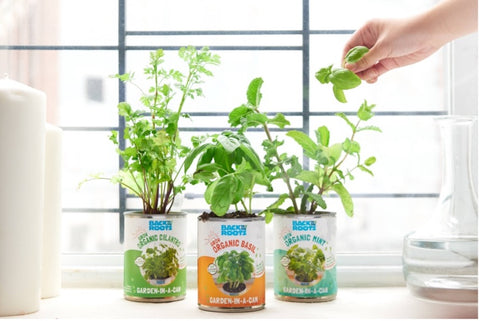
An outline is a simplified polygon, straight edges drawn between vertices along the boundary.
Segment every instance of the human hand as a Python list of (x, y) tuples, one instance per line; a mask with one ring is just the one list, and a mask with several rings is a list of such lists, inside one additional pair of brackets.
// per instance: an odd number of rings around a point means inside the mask
[(343, 51), (342, 58), (353, 47), (361, 45), (371, 49), (359, 61), (353, 64), (346, 64), (345, 67), (355, 73), (362, 79), (370, 83), (376, 82), (379, 76), (393, 69), (415, 63), (431, 55), (441, 47), (442, 43), (434, 38), (430, 37), (430, 34), (419, 28), (415, 19), (390, 20), (376, 19), (368, 22), (362, 27), (356, 31), (346, 44)]
[(418, 15), (403, 19), (376, 19), (368, 22), (354, 33), (343, 49), (342, 58), (354, 46), (365, 46), (371, 50), (360, 60), (354, 64), (346, 64), (345, 67), (355, 73), (362, 79), (372, 83), (376, 82), (379, 76), (392, 69), (415, 63), (431, 55), (446, 43), (459, 37), (476, 31), (478, 16), (478, 0), (443, 0), (429, 10)]

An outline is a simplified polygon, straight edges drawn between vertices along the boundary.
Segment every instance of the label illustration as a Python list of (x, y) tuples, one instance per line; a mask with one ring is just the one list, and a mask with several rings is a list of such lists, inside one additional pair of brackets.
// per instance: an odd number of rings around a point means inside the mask
[(180, 297), (186, 295), (186, 268), (184, 244), (185, 236), (185, 218), (180, 216), (170, 216), (162, 215), (161, 218), (135, 215), (126, 215), (124, 269), (124, 292), (127, 297), (154, 298), (163, 298)]
[(207, 307), (236, 308), (262, 306), (265, 302), (265, 265), (264, 261), (265, 253), (265, 227), (264, 220), (246, 221), (238, 220), (211, 220), (198, 222), (198, 304)]
[(276, 295), (280, 296), (304, 298), (326, 297), (335, 295), (337, 291), (335, 249), (335, 217), (327, 215), (311, 216), (277, 215), (274, 219), (274, 235), (275, 239), (274, 262), (274, 290)]

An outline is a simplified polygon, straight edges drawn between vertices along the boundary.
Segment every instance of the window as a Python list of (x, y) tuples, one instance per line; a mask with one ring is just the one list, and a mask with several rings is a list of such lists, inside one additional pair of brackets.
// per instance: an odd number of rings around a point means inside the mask
[[(122, 127), (122, 119), (118, 117), (116, 105), (119, 100), (136, 101), (135, 89), (121, 86), (108, 75), (130, 71), (141, 71), (151, 50), (165, 48), (168, 61), (173, 60), (179, 47), (188, 45), (207, 46), (221, 56), (222, 62), (204, 86), (205, 97), (192, 102), (186, 107), (195, 120), (183, 124), (184, 141), (194, 134), (216, 131), (228, 126), (227, 112), (245, 101), (244, 94), (250, 80), (259, 76), (265, 79), (263, 107), (267, 112), (285, 112), (295, 128), (311, 132), (322, 124), (328, 124), (334, 135), (344, 130), (344, 123), (333, 115), (339, 111), (353, 113), (364, 99), (376, 104), (376, 124), (383, 129), (383, 134), (366, 134), (362, 140), (365, 153), (377, 156), (373, 178), (359, 173), (350, 186), (356, 208), (356, 215), (352, 220), (344, 215), (338, 199), (332, 198), (328, 209), (337, 210), (338, 222), (337, 248), (339, 252), (400, 252), (403, 236), (426, 219), (438, 196), (440, 183), (439, 144), (433, 117), (449, 113), (451, 98), (451, 52), (447, 49), (441, 50), (420, 63), (390, 72), (377, 83), (349, 93), (349, 104), (339, 104), (333, 99), (329, 88), (319, 85), (313, 76), (319, 68), (339, 61), (343, 45), (355, 28), (371, 17), (396, 17), (414, 14), (434, 5), (435, 0), (365, 1), (346, 0), (330, 1), (312, 0), (220, 1), (87, 0), (81, 1), (53, 0), (46, 1), (0, 0), (0, 69), (15, 79), (45, 91), (48, 97), (48, 121), (64, 128), (63, 217), (64, 249), (66, 253), (121, 252), (123, 212), (139, 207), (137, 201), (113, 184), (97, 181), (77, 189), (78, 183), (93, 173), (114, 174), (119, 166), (118, 156), (108, 138), (109, 132)], [(185, 195), (184, 210), (191, 213), (189, 249), (195, 254), (196, 215), (207, 208), (200, 187), (189, 187)], [(254, 205), (258, 208), (270, 203), (267, 195), (261, 192)], [(255, 142), (260, 134), (253, 132), (250, 137)], [(469, 53), (470, 58), (476, 55), (476, 45)], [(476, 68), (469, 71), (476, 81)], [(276, 131), (281, 137), (285, 131)]]

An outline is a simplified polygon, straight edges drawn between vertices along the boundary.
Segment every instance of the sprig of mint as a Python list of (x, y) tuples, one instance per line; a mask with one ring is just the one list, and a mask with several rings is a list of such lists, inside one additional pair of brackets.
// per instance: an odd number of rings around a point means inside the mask
[[(265, 154), (263, 164), (265, 168), (267, 178), (271, 183), (278, 179), (284, 181), (288, 193), (282, 193), (264, 212), (268, 223), (274, 214), (289, 213), (315, 213), (319, 207), (323, 209), (328, 208), (323, 196), (332, 192), (337, 194), (340, 198), (347, 215), (352, 216), (354, 212), (352, 197), (345, 187), (346, 179), (354, 180), (353, 172), (359, 170), (374, 175), (370, 167), (377, 161), (373, 155), (362, 161), (360, 144), (357, 140), (358, 133), (366, 130), (381, 132), (378, 127), (364, 124), (374, 116), (373, 111), (375, 105), (371, 105), (364, 101), (357, 111), (357, 120), (352, 120), (343, 113), (336, 114), (343, 119), (351, 130), (351, 134), (338, 142), (332, 144), (329, 129), (325, 126), (319, 126), (315, 132), (315, 140), (311, 139), (306, 133), (293, 130), (287, 132), (287, 136), (295, 141), (302, 149), (305, 155), (312, 160), (313, 169), (309, 170), (303, 169), (296, 155), (292, 155), (280, 151), (284, 141), (272, 136), (270, 126), (276, 126), (282, 129), (291, 124), (283, 114), (279, 113), (272, 117), (260, 111), (260, 104), (262, 97), (261, 88), (264, 82), (262, 78), (255, 78), (250, 83), (247, 90), (247, 102), (233, 109), (229, 115), (229, 123), (243, 133), (251, 128), (258, 127), (263, 128), (266, 138), (262, 142)], [(333, 65), (319, 70), (317, 76), (322, 84), (333, 83), (334, 91), (340, 87), (343, 96), (343, 90), (357, 87), (361, 82), (360, 78), (347, 69), (333, 69)], [(347, 59), (360, 59), (366, 50), (359, 49)], [(345, 168), (348, 158), (356, 159), (356, 163), (350, 168)], [(292, 203), (284, 208), (284, 204), (288, 199)]]
[[(356, 74), (349, 70), (344, 68), (333, 68), (333, 64), (329, 66), (321, 69), (314, 75), (320, 83), (325, 84), (331, 83), (334, 95), (337, 100), (342, 103), (346, 103), (347, 102), (344, 91), (358, 87), (361, 83), (361, 79)], [(368, 52), (368, 48), (360, 45), (349, 50), (344, 59), (344, 63), (354, 63), (358, 61)]]

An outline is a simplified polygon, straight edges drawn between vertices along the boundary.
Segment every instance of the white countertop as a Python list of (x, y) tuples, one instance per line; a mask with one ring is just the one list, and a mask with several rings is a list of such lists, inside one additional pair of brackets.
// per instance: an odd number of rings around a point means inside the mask
[(123, 289), (115, 288), (104, 289), (100, 288), (63, 288), (59, 297), (42, 300), (39, 312), (31, 314), (12, 318), (33, 319), (62, 319), (66, 318), (89, 319), (111, 319), (115, 318), (138, 319), (148, 318), (163, 319), (295, 319), (326, 319), (330, 318), (349, 319), (367, 319), (371, 318), (396, 319), (410, 318), (417, 319), (429, 318), (438, 319), (444, 318), (453, 319), (465, 318), (478, 319), (478, 305), (462, 305), (444, 304), (420, 300), (412, 296), (406, 287), (390, 287), (360, 288), (340, 288), (336, 300), (323, 303), (296, 303), (280, 301), (274, 298), (272, 289), (267, 289), (266, 304), (265, 309), (256, 312), (238, 313), (222, 313), (202, 311), (197, 308), (197, 289), (188, 289), (186, 298), (180, 301), (167, 303), (141, 303), (126, 301), (123, 297)]

